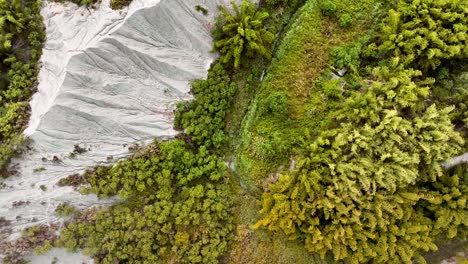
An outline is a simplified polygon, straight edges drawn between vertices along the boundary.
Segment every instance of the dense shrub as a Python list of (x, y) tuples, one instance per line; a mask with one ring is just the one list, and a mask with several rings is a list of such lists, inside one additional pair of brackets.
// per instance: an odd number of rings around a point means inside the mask
[(74, 213), (77, 209), (73, 206), (67, 203), (60, 203), (55, 210), (55, 214), (62, 217), (66, 217), (69, 216)]
[(426, 0), (419, 0), (417, 1), (398, 1), (398, 10), (391, 10), (385, 21), (385, 25), (381, 37), (381, 44), (378, 48), (383, 55), (388, 56), (397, 57), (406, 65), (424, 70), (433, 69), (437, 68), (443, 60), (468, 57), (468, 2), (456, 0), (444, 0), (440, 1)]
[(288, 100), (287, 95), (281, 92), (272, 92), (266, 99), (264, 112), (274, 115), (281, 115), (287, 112), (288, 102)]
[(355, 69), (359, 68), (361, 62), (361, 58), (365, 50), (367, 43), (370, 41), (371, 37), (370, 35), (366, 35), (352, 42), (339, 47), (334, 48), (331, 53), (334, 68), (340, 69), (346, 67)]
[(44, 27), (40, 13), (41, 1), (31, 0), (0, 1), (0, 114), (0, 174), (5, 175), (4, 169), (11, 157), (17, 152), (17, 147), (22, 141), (21, 132), (26, 127), (29, 116), (29, 109), (28, 102), (36, 86), (36, 78), (38, 71), (38, 61), (40, 57), (42, 49), (42, 42), (45, 36)]
[(146, 263), (216, 263), (227, 247), (228, 241), (232, 235), (233, 228), (230, 210), (231, 205), (230, 194), (223, 182), (226, 167), (223, 162), (202, 147), (196, 151), (191, 150), (187, 144), (179, 139), (164, 143), (155, 143), (149, 147), (149, 152), (138, 154), (131, 159), (119, 162), (115, 167), (99, 167), (92, 173), (88, 173), (85, 182), (91, 185), (90, 190), (100, 196), (119, 194), (126, 201), (103, 210), (94, 209), (79, 214), (73, 221), (67, 223), (59, 238), (59, 243), (71, 250), (83, 249), (87, 254), (92, 254), (97, 263), (135, 262)]
[(342, 15), (341, 15), (339, 19), (339, 22), (340, 26), (345, 27), (349, 27), (351, 25), (352, 19), (352, 15), (351, 15), (347, 13)]
[(321, 11), (323, 15), (327, 16), (331, 16), (335, 14), (337, 8), (335, 4), (332, 1), (328, 0), (322, 0), (324, 1), (319, 1), (319, 6)]
[(329, 80), (324, 81), (320, 84), (322, 85), (322, 89), (325, 95), (326, 95), (329, 97), (340, 97), (343, 91), (341, 84), (343, 81), (339, 79), (331, 79)]
[(302, 1), (300, 0), (266, 0), (265, 4), (266, 2), (267, 7), (272, 8), (279, 6), (284, 6), (290, 8), (294, 8), (298, 6)]
[(230, 78), (221, 63), (218, 63), (209, 71), (207, 80), (197, 80), (192, 83), (192, 89), (196, 99), (188, 102), (182, 102), (178, 104), (175, 122), (176, 127), (183, 128), (187, 134), (191, 136), (193, 141), (199, 145), (203, 145), (209, 148), (220, 148), (227, 140), (224, 131), (224, 120), (227, 110), (230, 108), (232, 99), (236, 89), (236, 85), (230, 82)]
[(239, 8), (233, 0), (232, 5), (235, 14), (231, 14), (224, 6), (220, 8), (221, 13), (219, 25), (223, 29), (214, 34), (215, 40), (215, 46), (221, 54), (221, 62), (226, 63), (233, 63), (234, 68), (238, 68), (241, 63), (242, 57), (251, 58), (258, 54), (270, 59), (271, 55), (268, 47), (272, 42), (274, 38), (273, 34), (264, 28), (263, 24), (265, 19), (269, 17), (269, 13), (256, 10), (255, 5), (248, 0), (243, 0)]

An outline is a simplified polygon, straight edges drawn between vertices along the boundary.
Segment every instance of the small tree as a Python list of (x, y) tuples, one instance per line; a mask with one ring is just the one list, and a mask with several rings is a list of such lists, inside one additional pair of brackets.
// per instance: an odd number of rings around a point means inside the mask
[(252, 58), (255, 54), (259, 54), (269, 59), (271, 55), (269, 51), (266, 47), (271, 44), (274, 38), (274, 34), (265, 29), (263, 25), (264, 20), (269, 17), (269, 13), (257, 11), (253, 3), (247, 0), (243, 0), (240, 7), (233, 1), (231, 3), (234, 11), (234, 15), (224, 7), (220, 7), (222, 23), (222, 33), (215, 41), (215, 46), (221, 54), (221, 60), (224, 64), (233, 61), (235, 69), (239, 67), (241, 59), (244, 56)]

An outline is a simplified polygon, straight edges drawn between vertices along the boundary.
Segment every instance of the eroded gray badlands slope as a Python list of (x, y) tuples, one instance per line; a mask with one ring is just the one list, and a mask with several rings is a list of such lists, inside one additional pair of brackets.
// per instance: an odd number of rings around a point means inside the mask
[[(39, 78), (39, 90), (31, 102), (32, 114), (29, 126), (25, 132), (32, 140), (32, 150), (21, 158), (13, 161), (19, 173), (4, 181), (5, 188), (0, 188), (0, 216), (12, 221), (11, 227), (0, 230), (0, 240), (14, 240), (26, 226), (43, 223), (61, 222), (54, 214), (55, 207), (62, 202), (68, 202), (80, 208), (86, 208), (96, 204), (110, 203), (114, 200), (99, 200), (94, 196), (83, 196), (68, 187), (56, 187), (57, 181), (73, 173), (82, 172), (85, 168), (101, 164), (111, 164), (130, 154), (128, 146), (136, 142), (147, 142), (155, 138), (169, 138), (175, 135), (173, 128), (173, 109), (178, 101), (190, 99), (188, 81), (195, 79), (204, 78), (214, 55), (210, 51), (213, 46), (209, 32), (218, 4), (227, 4), (227, 1), (205, 0), (135, 0), (127, 10), (114, 11), (107, 7), (109, 3), (105, 1), (96, 11), (71, 4), (45, 3), (42, 12), (45, 19), (47, 35)], [(76, 143), (89, 150), (72, 158), (68, 156)], [(208, 8), (210, 15), (204, 16), (194, 9), (198, 3)], [(12, 206), (17, 201), (25, 201), (21, 206)]]

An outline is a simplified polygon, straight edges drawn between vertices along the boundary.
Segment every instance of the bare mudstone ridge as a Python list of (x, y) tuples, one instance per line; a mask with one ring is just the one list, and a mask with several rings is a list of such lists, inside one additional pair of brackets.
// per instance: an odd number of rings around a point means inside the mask
[[(210, 53), (212, 46), (210, 32), (218, 4), (228, 4), (228, 1), (206, 0), (135, 0), (129, 7), (119, 11), (110, 10), (108, 0), (95, 10), (73, 4), (45, 3), (42, 12), (46, 26), (47, 39), (41, 60), (38, 93), (34, 95), (31, 105), (32, 111), (30, 123), (25, 133), (32, 141), (32, 150), (13, 162), (19, 174), (8, 178), (0, 190), (0, 217), (9, 222), (8, 228), (0, 226), (0, 241), (10, 241), (16, 239), (24, 228), (36, 224), (60, 223), (61, 219), (53, 214), (58, 204), (66, 203), (81, 209), (95, 205), (112, 203), (116, 199), (98, 200), (95, 195), (83, 196), (69, 187), (59, 187), (55, 184), (62, 178), (74, 173), (80, 173), (86, 168), (100, 164), (111, 163), (130, 154), (129, 146), (135, 143), (147, 142), (155, 138), (169, 138), (175, 135), (173, 128), (173, 112), (176, 102), (189, 99), (189, 80), (204, 78), (214, 55)], [(54, 256), (59, 258), (59, 263), (83, 263), (91, 260), (79, 254), (68, 255), (61, 250), (53, 250), (45, 255), (31, 258), (33, 263), (50, 263)], [(207, 16), (195, 10), (195, 5), (202, 5), (210, 11)], [(83, 151), (71, 155), (77, 143)], [(22, 200), (21, 206), (12, 206)]]

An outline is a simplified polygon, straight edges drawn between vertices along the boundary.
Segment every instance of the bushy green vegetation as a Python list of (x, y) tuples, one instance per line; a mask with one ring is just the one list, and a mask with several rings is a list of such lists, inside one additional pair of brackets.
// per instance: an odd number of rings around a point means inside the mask
[(216, 63), (214, 67), (209, 71), (207, 80), (199, 80), (192, 82), (192, 90), (196, 100), (192, 100), (187, 102), (178, 103), (175, 121), (175, 126), (183, 129), (186, 134), (190, 135), (192, 140), (198, 145), (209, 148), (218, 149), (226, 143), (227, 139), (224, 131), (226, 111), (230, 108), (232, 102), (232, 98), (236, 90), (236, 84), (230, 82), (230, 78), (221, 63)]
[[(435, 98), (429, 98), (434, 89), (434, 80), (424, 75), (429, 67), (434, 71), (441, 61), (428, 64), (427, 53), (412, 51), (403, 56), (392, 56), (395, 47), (387, 44), (398, 38), (398, 47), (403, 47), (412, 41), (396, 37), (406, 35), (405, 26), (397, 27), (397, 31), (389, 31), (385, 25), (379, 38), (384, 40), (380, 46), (372, 45), (369, 50), (379, 50), (381, 58), (380, 66), (372, 67), (371, 74), (361, 79), (361, 90), (353, 93), (343, 102), (340, 108), (330, 112), (326, 118), (333, 121), (324, 126), (317, 136), (305, 136), (301, 155), (297, 158), (296, 169), (279, 176), (262, 196), (264, 217), (255, 226), (267, 226), (270, 230), (281, 231), (291, 238), (303, 240), (307, 250), (318, 253), (324, 257), (331, 253), (336, 261), (346, 259), (352, 263), (411, 263), (415, 259), (424, 264), (422, 253), (437, 249), (436, 242), (456, 237), (466, 238), (468, 225), (466, 203), (468, 196), (467, 181), (467, 165), (462, 165), (451, 171), (444, 171), (441, 164), (450, 158), (461, 153), (465, 143), (461, 134), (455, 128), (450, 114), (455, 107), (437, 107)], [(434, 25), (450, 26), (462, 17), (452, 9), (468, 10), (466, 5), (458, 1), (415, 1), (411, 4), (401, 0), (397, 11), (389, 11), (389, 22), (400, 12), (404, 13), (407, 23), (417, 23), (418, 19), (407, 13), (409, 7), (424, 2), (436, 3), (440, 9), (423, 12)], [(467, 32), (462, 30), (444, 31), (444, 38), (454, 40)], [(462, 51), (444, 54), (443, 59), (454, 59), (466, 56)], [(356, 65), (361, 52), (356, 52), (356, 59), (345, 59), (346, 63)], [(431, 25), (418, 24), (418, 31), (426, 32)], [(333, 92), (332, 86), (341, 84), (332, 82), (324, 86)], [(440, 13), (449, 14), (441, 19)], [(338, 59), (337, 63), (345, 64)]]
[(354, 41), (335, 48), (331, 52), (332, 59), (333, 61), (333, 65), (336, 69), (349, 68), (354, 71), (358, 69), (361, 63), (361, 59), (364, 51), (367, 45), (371, 39), (371, 34), (361, 37)]
[(38, 63), (42, 50), (42, 42), (45, 36), (44, 27), (40, 13), (41, 1), (31, 0), (0, 1), (0, 175), (6, 176), (5, 168), (9, 160), (17, 151), (19, 146), (23, 140), (21, 133), (27, 124), (29, 113), (29, 107), (28, 102), (36, 87), (36, 78), (38, 71)]
[(381, 44), (378, 48), (382, 56), (399, 58), (404, 65), (417, 68), (425, 71), (429, 69), (434, 69), (440, 65), (444, 60), (466, 57), (468, 56), (468, 9), (466, 5), (466, 1), (454, 0), (442, 0), (438, 1), (428, 0), (419, 0), (417, 1), (399, 1), (397, 9), (390, 11), (385, 21), (385, 25), (382, 29), (384, 33), (381, 38)]
[(195, 8), (196, 11), (200, 12), (204, 15), (206, 15), (204, 16), (208, 15), (208, 9), (200, 5), (196, 5)]
[[(327, 114), (331, 109), (340, 108), (344, 99), (328, 98), (327, 94), (347, 94), (349, 87), (324, 87), (319, 79), (322, 75), (328, 77), (328, 70), (331, 50), (344, 44), (352, 39), (359, 38), (371, 28), (375, 4), (371, 1), (362, 0), (351, 2), (336, 2), (337, 15), (345, 11), (353, 15), (355, 22), (348, 28), (341, 27), (336, 18), (324, 17), (316, 1), (309, 1), (300, 9), (287, 26), (288, 30), (277, 47), (276, 54), (267, 70), (262, 83), (258, 90), (242, 125), (239, 143), (236, 150), (236, 167), (243, 181), (252, 189), (265, 188), (269, 179), (266, 175), (276, 173), (280, 167), (289, 167), (291, 156), (295, 155), (295, 150), (299, 145), (307, 127), (310, 134), (316, 135), (321, 127), (333, 121), (327, 118)], [(268, 98), (278, 93), (287, 96), (287, 104), (286, 111), (282, 110), (272, 115), (263, 110), (269, 108)], [(359, 65), (359, 60), (361, 51), (359, 50), (350, 62)], [(350, 61), (342, 60), (344, 65)]]
[[(329, 251), (333, 252), (336, 260), (347, 258), (357, 263), (373, 260), (379, 262), (409, 262), (422, 251), (434, 250), (436, 235), (447, 233), (449, 238), (455, 237), (457, 230), (467, 229), (468, 223), (462, 216), (467, 213), (464, 201), (468, 196), (463, 183), (445, 187), (442, 181), (444, 175), (440, 164), (460, 152), (463, 140), (453, 127), (448, 116), (450, 109), (439, 110), (433, 105), (418, 114), (407, 115), (406, 108), (420, 98), (417, 93), (425, 90), (411, 82), (404, 72), (400, 77), (392, 76), (375, 85), (350, 103), (341, 114), (346, 120), (338, 128), (325, 131), (308, 146), (306, 156), (299, 159), (297, 171), (283, 176), (263, 196), (263, 211), (267, 215), (258, 225), (266, 225), (272, 230), (281, 230), (293, 237), (305, 237), (306, 249), (325, 255)], [(443, 201), (458, 201), (460, 197), (460, 203), (451, 210), (449, 215), (428, 216), (444, 208)], [(458, 188), (454, 195), (441, 193), (428, 184), (439, 184), (441, 188)], [(391, 109), (400, 105), (406, 112)], [(435, 223), (452, 223), (448, 228)], [(385, 85), (390, 79), (393, 79), (393, 85)], [(413, 102), (407, 102), (407, 98), (414, 98)]]
[(221, 62), (227, 64), (233, 62), (234, 68), (238, 68), (241, 64), (241, 60), (252, 58), (258, 54), (270, 59), (271, 54), (268, 46), (273, 42), (274, 35), (264, 28), (264, 20), (269, 17), (269, 13), (256, 10), (255, 5), (248, 0), (243, 0), (240, 7), (233, 1), (232, 6), (235, 13), (231, 14), (226, 8), (220, 6), (221, 15), (219, 18), (218, 24), (221, 28), (215, 31), (215, 46), (221, 54)]
[(271, 9), (277, 8), (278, 6), (282, 8), (286, 8), (293, 9), (293, 10), (303, 1), (299, 0), (266, 0), (265, 3), (268, 8)]
[(233, 226), (230, 210), (232, 203), (228, 186), (222, 183), (227, 180), (225, 173), (226, 168), (223, 162), (215, 156), (210, 155), (204, 146), (195, 151), (186, 143), (180, 139), (163, 143), (153, 143), (143, 152), (137, 153), (133, 158), (119, 162), (113, 167), (99, 167), (86, 175), (85, 182), (91, 185), (90, 190), (100, 196), (118, 195), (126, 200), (105, 210), (93, 210), (79, 214), (73, 221), (66, 224), (60, 235), (59, 243), (69, 249), (76, 250), (80, 248), (92, 255), (97, 263), (133, 262), (148, 263), (216, 263), (226, 250), (228, 241), (232, 236)]
[(335, 3), (333, 1), (329, 0), (325, 0), (323, 1), (319, 1), (319, 6), (321, 11), (323, 15), (327, 16), (331, 16), (335, 14), (337, 8)]

